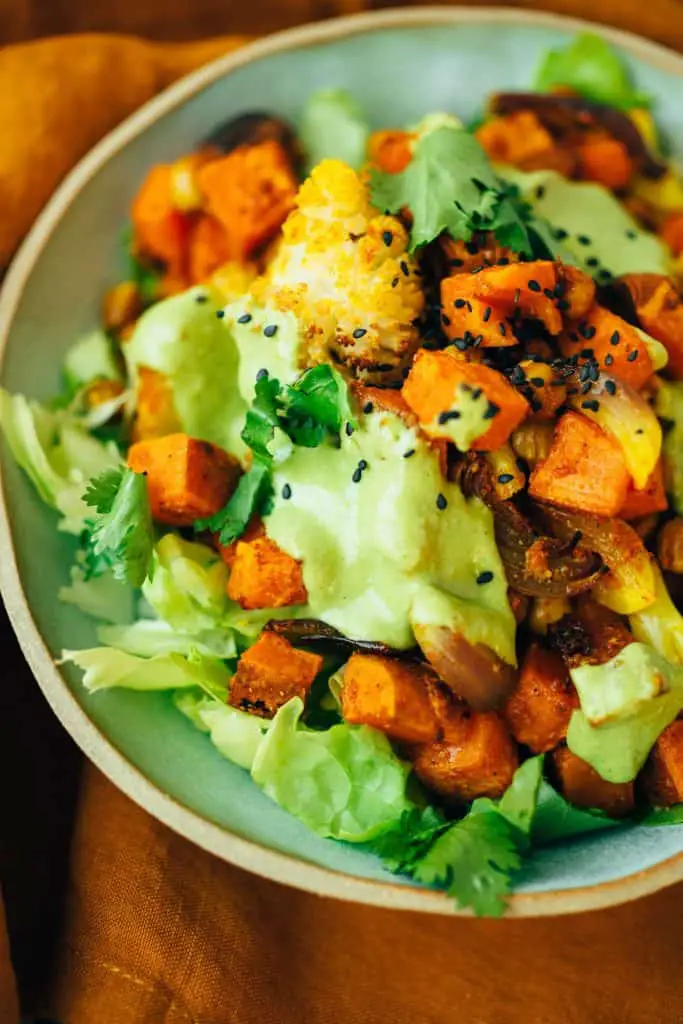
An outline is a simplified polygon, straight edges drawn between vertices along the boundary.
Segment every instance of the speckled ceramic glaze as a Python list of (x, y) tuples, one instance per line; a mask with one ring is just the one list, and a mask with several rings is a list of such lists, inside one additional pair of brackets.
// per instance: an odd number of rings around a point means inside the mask
[[(509, 10), (416, 9), (339, 20), (274, 36), (204, 68), (153, 101), (102, 142), (72, 173), (39, 219), (8, 275), (0, 302), (1, 382), (7, 388), (45, 399), (57, 390), (61, 357), (76, 335), (96, 324), (102, 290), (117, 280), (118, 239), (132, 196), (149, 165), (181, 155), (221, 120), (248, 109), (268, 109), (295, 121), (311, 91), (332, 85), (352, 90), (362, 102), (375, 126), (404, 124), (441, 108), (468, 118), (478, 113), (487, 94), (499, 88), (525, 88), (542, 51), (587, 26), (579, 23)], [(28, 659), (49, 702), (82, 749), (120, 788), (169, 826), (220, 857), (271, 878), (326, 895), (394, 907), (452, 914), (453, 903), (441, 894), (418, 888), (383, 871), (376, 859), (349, 846), (319, 839), (262, 795), (245, 772), (229, 763), (175, 710), (168, 696), (115, 691), (87, 697), (75, 674), (59, 672), (52, 659), (63, 648), (93, 645), (93, 625), (75, 609), (56, 602), (59, 585), (66, 583), (74, 549), (3, 449), (3, 497), (0, 512), (0, 579), (4, 598)], [(625, 827), (537, 852), (519, 883), (509, 912), (516, 915), (564, 913), (631, 899), (683, 877), (683, 826), (664, 829)], [(682, 58), (626, 34), (606, 32), (629, 60), (638, 86), (658, 97), (657, 118), (675, 144), (683, 148)]]

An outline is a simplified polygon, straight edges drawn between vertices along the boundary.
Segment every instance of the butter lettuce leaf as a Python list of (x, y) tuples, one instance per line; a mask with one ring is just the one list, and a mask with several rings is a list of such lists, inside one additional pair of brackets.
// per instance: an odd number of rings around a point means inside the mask
[(549, 51), (545, 56), (537, 72), (534, 87), (540, 91), (548, 91), (557, 86), (568, 87), (590, 100), (623, 109), (650, 106), (650, 96), (633, 88), (626, 63), (614, 49), (598, 34), (587, 32), (579, 34), (567, 47)]
[(142, 658), (112, 647), (99, 647), (81, 650), (66, 650), (62, 652), (61, 664), (74, 664), (84, 672), (83, 685), (91, 693), (118, 687), (140, 691), (164, 691), (198, 686), (210, 695), (225, 699), (231, 674), (219, 659), (205, 657), (196, 651), (187, 656), (171, 653), (148, 658)]
[(222, 628), (229, 613), (233, 607), (226, 594), (228, 570), (218, 553), (207, 545), (187, 541), (174, 534), (170, 533), (163, 536), (155, 546), (153, 556), (154, 572), (143, 584), (143, 594), (159, 618), (181, 633), (194, 634)]
[(89, 616), (100, 621), (119, 624), (131, 623), (135, 616), (134, 590), (131, 586), (114, 578), (113, 574), (107, 569), (98, 577), (88, 578), (84, 569), (81, 557), (71, 569), (71, 584), (60, 588), (58, 595), (60, 601), (74, 606)]
[(209, 734), (212, 742), (220, 753), (229, 760), (250, 772), (264, 736), (270, 727), (270, 722), (232, 707), (224, 702), (207, 696), (200, 690), (179, 690), (174, 695), (174, 701), (179, 710), (189, 718), (197, 728)]
[(349, 92), (339, 89), (325, 89), (315, 92), (309, 99), (302, 115), (300, 126), (300, 136), (306, 155), (306, 161), (308, 172), (325, 158), (339, 159), (358, 171), (365, 161), (367, 142), (370, 131), (363, 109), (357, 101)]
[(166, 622), (155, 619), (140, 619), (126, 624), (102, 625), (98, 627), (97, 634), (100, 643), (140, 657), (149, 658), (159, 655), (174, 653), (190, 656), (194, 651), (209, 658), (224, 659), (234, 659), (238, 653), (234, 633), (228, 629), (203, 630), (190, 634), (176, 630)]
[(621, 822), (609, 817), (599, 810), (586, 810), (575, 807), (571, 804), (545, 780), (541, 780), (536, 807), (532, 824), (531, 836), (532, 844), (536, 846), (543, 846), (579, 835), (618, 826)]

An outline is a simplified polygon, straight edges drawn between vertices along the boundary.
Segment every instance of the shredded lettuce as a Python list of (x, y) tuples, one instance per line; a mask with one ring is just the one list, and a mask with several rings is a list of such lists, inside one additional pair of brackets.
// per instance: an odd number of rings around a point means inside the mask
[(87, 481), (96, 474), (121, 465), (121, 456), (115, 444), (99, 442), (63, 410), (52, 411), (20, 394), (12, 395), (0, 387), (0, 425), (16, 461), (26, 473), (43, 501), (61, 513), (60, 530), (79, 535), (89, 512), (82, 496)]
[(89, 616), (100, 621), (121, 625), (132, 622), (134, 615), (134, 592), (130, 586), (114, 578), (110, 570), (97, 577), (87, 579), (80, 559), (71, 569), (71, 585), (60, 588), (58, 596), (62, 602), (73, 605)]
[(566, 48), (548, 51), (538, 70), (534, 86), (538, 91), (548, 91), (557, 86), (567, 86), (590, 100), (623, 109), (649, 106), (651, 97), (632, 88), (627, 66), (618, 53), (600, 36), (594, 33), (581, 33)]
[(113, 344), (109, 336), (101, 328), (88, 333), (76, 341), (68, 350), (64, 360), (64, 372), (67, 385), (74, 392), (80, 387), (97, 379), (104, 379), (118, 381), (122, 379), (121, 371), (115, 357)]
[(201, 631), (191, 634), (178, 631), (165, 622), (153, 619), (142, 619), (129, 624), (104, 625), (99, 627), (97, 633), (99, 641), (104, 645), (117, 648), (127, 653), (147, 658), (170, 653), (176, 653), (188, 656), (194, 651), (204, 656), (220, 659), (231, 659), (237, 656), (237, 648), (234, 635), (231, 630), (213, 630)]
[(232, 607), (226, 592), (228, 573), (227, 567), (218, 554), (207, 545), (186, 541), (175, 534), (169, 533), (162, 537), (154, 548), (153, 573), (143, 584), (143, 595), (158, 617), (180, 632), (192, 634), (223, 628), (225, 618)]
[(594, 831), (598, 831), (617, 826), (619, 822), (598, 810), (585, 810), (573, 806), (545, 780), (541, 780), (531, 831), (532, 844), (536, 846), (549, 845), (564, 839)]
[(208, 697), (200, 691), (177, 691), (174, 697), (175, 704), (200, 730), (210, 734), (211, 740), (219, 752), (229, 760), (248, 771), (252, 769), (256, 757), (264, 736), (270, 728), (270, 722), (232, 707), (224, 702)]
[(118, 687), (140, 691), (164, 691), (199, 686), (202, 690), (219, 699), (226, 699), (230, 676), (227, 669), (220, 660), (202, 655), (195, 651), (186, 656), (174, 653), (158, 655), (149, 659), (139, 657), (111, 647), (98, 647), (84, 650), (63, 650), (60, 664), (74, 664), (84, 672), (83, 684), (90, 693)]
[(357, 101), (349, 92), (339, 89), (325, 89), (314, 93), (308, 101), (301, 118), (300, 136), (307, 158), (307, 169), (311, 169), (325, 158), (339, 159), (356, 170), (360, 169), (365, 160), (369, 128), (363, 109)]

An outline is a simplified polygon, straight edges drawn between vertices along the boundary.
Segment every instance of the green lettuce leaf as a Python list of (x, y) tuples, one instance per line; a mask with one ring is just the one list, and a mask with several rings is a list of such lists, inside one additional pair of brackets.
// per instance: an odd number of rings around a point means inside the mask
[(96, 510), (97, 516), (87, 523), (85, 542), (87, 559), (92, 575), (99, 575), (105, 566), (110, 568), (114, 578), (137, 587), (141, 586), (153, 568), (152, 560), (154, 541), (154, 533), (145, 476), (125, 467), (108, 470), (91, 480), (84, 496), (85, 503)]
[(607, 781), (624, 783), (634, 779), (644, 764), (649, 752), (660, 734), (683, 709), (683, 667), (672, 665), (650, 646), (637, 642), (628, 645), (605, 665), (585, 666), (570, 671), (579, 695), (581, 708), (573, 713), (568, 730), (567, 741), (570, 750), (589, 764)]
[(409, 805), (405, 794), (407, 767), (397, 759), (386, 736), (365, 726), (336, 725), (325, 732), (308, 730), (299, 724), (304, 702), (295, 698), (278, 711), (256, 755), (252, 770), (252, 777), (268, 796), (318, 834), (353, 842), (365, 842), (398, 820)]
[(155, 546), (153, 556), (153, 572), (143, 585), (143, 594), (158, 617), (180, 633), (192, 634), (224, 628), (226, 617), (232, 608), (226, 593), (228, 570), (220, 556), (209, 546), (184, 540), (175, 534), (170, 533), (163, 536)]
[(537, 72), (534, 87), (540, 91), (548, 91), (557, 86), (566, 86), (590, 100), (623, 109), (650, 106), (650, 96), (633, 89), (631, 84), (628, 68), (617, 52), (600, 36), (594, 33), (581, 33), (565, 48), (548, 51)]
[[(226, 629), (204, 630), (189, 634), (176, 630), (166, 622), (155, 619), (141, 619), (129, 624), (100, 625), (97, 632), (99, 642), (110, 647), (115, 647), (127, 653), (146, 658), (172, 653), (176, 653), (188, 656), (194, 651), (209, 658), (230, 659), (237, 657), (237, 646), (232, 630)], [(99, 579), (90, 583), (100, 583)]]
[(224, 702), (208, 697), (200, 691), (188, 690), (174, 693), (175, 705), (202, 731), (208, 733), (217, 750), (226, 758), (250, 772), (264, 737), (270, 727), (270, 722), (232, 707)]
[(649, 827), (658, 827), (683, 824), (683, 804), (678, 804), (673, 806), (665, 808), (659, 808), (651, 810), (639, 823)]
[(97, 577), (89, 578), (83, 568), (81, 559), (71, 568), (71, 585), (61, 587), (58, 595), (61, 602), (73, 605), (89, 616), (98, 620), (121, 625), (132, 621), (134, 617), (134, 591), (129, 585), (115, 579), (111, 571), (107, 570)]
[(61, 664), (74, 664), (84, 672), (83, 684), (90, 693), (117, 687), (140, 691), (161, 691), (192, 687), (199, 687), (205, 692), (220, 699), (226, 698), (230, 674), (221, 661), (192, 652), (188, 657), (174, 653), (156, 656), (150, 659), (142, 658), (111, 647), (98, 647), (84, 650), (66, 650), (62, 652)]
[(609, 817), (599, 810), (584, 810), (573, 806), (545, 780), (541, 780), (535, 813), (533, 818), (531, 834), (533, 846), (543, 846), (578, 835), (614, 827), (620, 824), (617, 820)]
[(68, 350), (64, 360), (64, 372), (67, 385), (72, 392), (96, 379), (104, 379), (116, 381), (122, 381), (121, 370), (115, 357), (112, 340), (103, 330), (97, 329), (81, 337)]
[(28, 476), (42, 500), (62, 514), (60, 529), (77, 535), (81, 533), (89, 511), (82, 497), (87, 480), (96, 474), (121, 465), (121, 456), (115, 445), (102, 443), (88, 434), (78, 422), (63, 410), (52, 411), (20, 394), (12, 395), (0, 387), (0, 426), (16, 461)]
[(300, 127), (300, 136), (307, 158), (307, 170), (309, 171), (325, 158), (339, 159), (356, 170), (360, 169), (365, 160), (369, 128), (363, 109), (349, 92), (339, 89), (324, 89), (316, 92), (310, 97), (302, 115)]
[(406, 206), (412, 214), (411, 250), (425, 245), (446, 231), (455, 239), (469, 240), (476, 230), (493, 230), (502, 244), (508, 245), (525, 256), (549, 255), (545, 239), (552, 245), (551, 235), (544, 229), (536, 229), (529, 205), (520, 200), (517, 189), (506, 184), (497, 176), (479, 142), (467, 132), (450, 127), (442, 127), (428, 133), (417, 141), (411, 162), (405, 170), (396, 174), (373, 170), (371, 177), (371, 197), (375, 207), (395, 214)]
[(495, 811), (500, 814), (523, 835), (528, 836), (534, 823), (543, 769), (543, 754), (528, 759), (517, 770), (509, 787), (500, 799), (480, 798), (474, 801), (469, 814), (485, 813)]

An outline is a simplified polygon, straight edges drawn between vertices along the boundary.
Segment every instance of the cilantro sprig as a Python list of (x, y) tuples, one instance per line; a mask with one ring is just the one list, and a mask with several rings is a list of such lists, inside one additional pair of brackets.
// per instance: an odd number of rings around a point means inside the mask
[(273, 491), (271, 477), (272, 466), (275, 459), (274, 443), (278, 430), (293, 444), (305, 447), (317, 447), (330, 437), (338, 437), (345, 422), (353, 422), (346, 383), (338, 372), (329, 364), (322, 364), (304, 372), (294, 384), (285, 386), (261, 370), (256, 382), (254, 398), (240, 436), (253, 453), (253, 465), (242, 477), (234, 493), (224, 508), (210, 518), (198, 520), (194, 525), (197, 530), (208, 530), (219, 534), (220, 543), (227, 545), (241, 536), (253, 515), (267, 515), (272, 509)]
[(83, 537), (85, 578), (102, 575), (109, 568), (115, 578), (139, 587), (151, 572), (154, 541), (154, 533), (148, 495), (146, 477), (127, 468), (121, 467), (107, 470), (91, 480), (83, 497), (86, 504), (95, 509), (96, 515), (87, 521)]
[(554, 254), (552, 238), (546, 225), (535, 217), (530, 206), (520, 198), (518, 189), (501, 180), (493, 169), (485, 152), (474, 136), (465, 130), (443, 127), (424, 136), (416, 145), (411, 162), (404, 171), (395, 174), (374, 170), (371, 179), (371, 198), (376, 207), (395, 214), (407, 207), (412, 216), (410, 247), (413, 251), (447, 232), (456, 240), (470, 241), (475, 231), (492, 231), (500, 243), (528, 258), (549, 258)]

